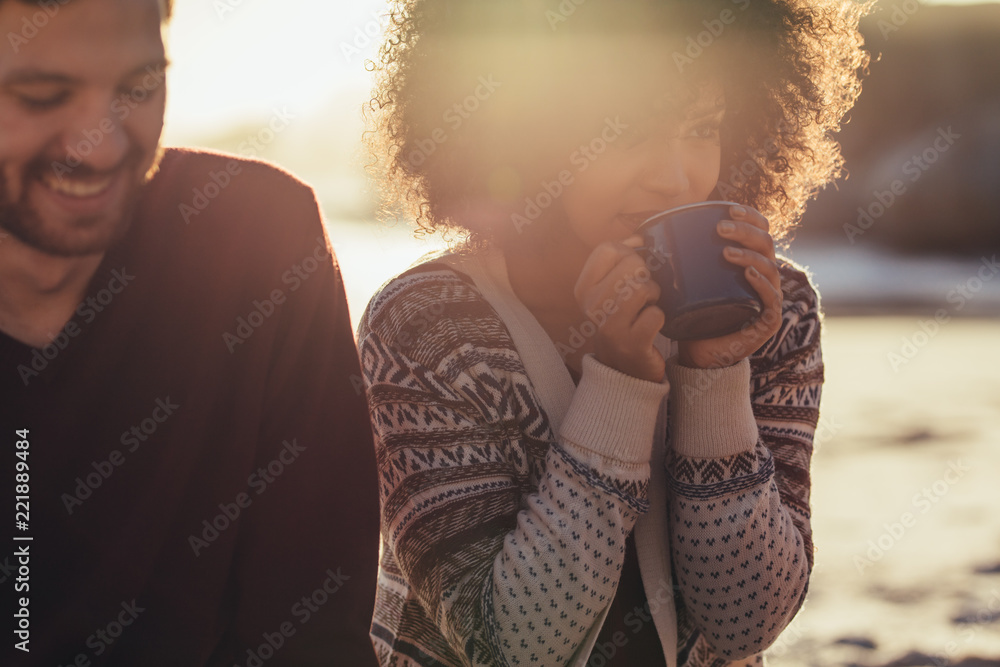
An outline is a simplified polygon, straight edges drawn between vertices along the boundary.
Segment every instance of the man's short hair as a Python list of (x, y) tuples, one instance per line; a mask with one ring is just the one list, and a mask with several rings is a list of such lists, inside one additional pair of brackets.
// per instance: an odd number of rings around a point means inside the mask
[[(158, 0), (161, 8), (161, 13), (164, 23), (170, 19), (172, 11), (173, 0)], [(34, 4), (41, 7), (50, 6), (54, 3), (60, 4), (64, 4), (70, 0), (19, 0), (25, 4)], [(5, 0), (0, 0), (0, 5), (4, 4)]]

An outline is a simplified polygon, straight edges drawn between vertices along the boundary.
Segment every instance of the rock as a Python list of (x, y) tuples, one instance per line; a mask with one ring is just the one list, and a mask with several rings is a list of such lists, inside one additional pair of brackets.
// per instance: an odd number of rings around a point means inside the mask
[(876, 642), (866, 637), (843, 637), (836, 640), (834, 643), (838, 645), (844, 645), (855, 646), (870, 650), (877, 648)]
[(986, 565), (978, 567), (973, 571), (977, 574), (1000, 574), (1000, 562), (990, 565)]
[(885, 664), (881, 667), (948, 667), (951, 663), (944, 658), (935, 657), (919, 651), (911, 651), (902, 657)]
[(1000, 659), (989, 659), (977, 657), (965, 657), (960, 662), (952, 664), (952, 667), (1000, 667)]
[(951, 622), (955, 624), (966, 625), (984, 625), (1000, 619), (1000, 611), (983, 608), (977, 611), (960, 614), (952, 618)]

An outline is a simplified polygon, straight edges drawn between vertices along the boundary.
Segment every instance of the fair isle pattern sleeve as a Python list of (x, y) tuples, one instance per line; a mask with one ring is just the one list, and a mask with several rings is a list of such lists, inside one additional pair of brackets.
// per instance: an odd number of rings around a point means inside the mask
[(576, 444), (554, 436), (504, 324), (467, 278), (442, 265), (421, 266), (390, 282), (370, 304), (359, 330), (359, 346), (375, 435), (381, 501), (382, 549), (372, 637), (381, 665), (567, 665), (616, 590), (623, 561), (625, 536), (647, 505), (648, 465), (632, 465), (588, 453)]
[[(694, 457), (688, 445), (683, 456), (671, 448), (667, 463), (671, 489), (671, 540), (674, 574), (681, 594), (677, 600), (679, 625), (678, 645), (679, 665), (720, 667), (743, 658), (759, 665), (761, 652), (772, 644), (794, 616), (804, 600), (813, 561), (809, 503), (811, 457), (824, 372), (820, 346), (821, 319), (818, 298), (806, 275), (788, 261), (778, 258), (784, 301), (780, 330), (749, 359), (750, 378), (739, 381), (744, 388), (749, 384), (750, 404), (758, 440), (745, 451), (724, 456)], [(716, 389), (711, 381), (700, 383), (706, 395)], [(718, 378), (720, 386), (729, 378)]]

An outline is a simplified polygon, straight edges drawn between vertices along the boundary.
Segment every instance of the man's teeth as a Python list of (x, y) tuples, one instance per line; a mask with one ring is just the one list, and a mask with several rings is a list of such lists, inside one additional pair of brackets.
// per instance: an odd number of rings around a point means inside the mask
[(52, 190), (58, 193), (69, 196), (82, 198), (95, 196), (101, 193), (111, 185), (115, 176), (109, 176), (99, 180), (89, 181), (81, 181), (68, 178), (60, 178), (53, 174), (45, 174), (42, 178), (45, 185)]

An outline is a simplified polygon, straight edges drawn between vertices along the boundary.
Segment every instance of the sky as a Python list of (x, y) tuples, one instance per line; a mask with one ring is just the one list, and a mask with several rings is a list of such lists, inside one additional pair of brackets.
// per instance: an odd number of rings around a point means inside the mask
[(228, 124), (270, 116), (276, 107), (287, 107), (289, 112), (308, 114), (348, 95), (359, 104), (370, 85), (370, 75), (364, 70), (364, 60), (375, 56), (381, 33), (380, 20), (386, 9), (386, 0), (175, 0), (175, 13), (167, 36), (171, 65), (166, 138), (185, 139), (224, 130)]
[[(276, 107), (287, 107), (290, 113), (309, 115), (333, 104), (360, 106), (371, 81), (363, 62), (376, 54), (387, 0), (175, 0), (175, 12), (168, 36), (172, 64), (166, 134), (167, 142), (181, 143), (220, 132), (237, 122), (253, 122), (272, 116)], [(961, 4), (963, 0), (941, 0), (923, 4)], [(903, 0), (880, 0), (887, 8)]]

